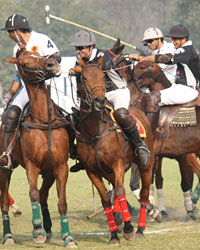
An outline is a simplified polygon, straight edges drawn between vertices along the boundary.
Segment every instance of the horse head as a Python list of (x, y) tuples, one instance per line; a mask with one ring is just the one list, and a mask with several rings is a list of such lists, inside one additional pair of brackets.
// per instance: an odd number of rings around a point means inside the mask
[(36, 52), (30, 52), (26, 50), (24, 44), (20, 44), (20, 48), (17, 53), (15, 58), (8, 58), (3, 60), (10, 63), (16, 64), (20, 75), (24, 82), (31, 83), (41, 83), (50, 78), (54, 76), (59, 76), (61, 72), (61, 67), (57, 61), (53, 58), (52, 58), (41, 56)]
[(135, 65), (134, 69), (134, 74), (138, 81), (140, 88), (144, 87), (148, 87), (150, 90), (151, 91), (158, 89), (162, 89), (168, 87), (167, 79), (166, 78), (163, 72), (158, 64), (148, 61), (144, 60)]
[(104, 58), (105, 57), (100, 57), (96, 64), (86, 64), (83, 60), (78, 58), (78, 61), (82, 68), (81, 77), (82, 88), (81, 93), (81, 97), (82, 103), (86, 104), (89, 108), (89, 110), (95, 109), (93, 110), (99, 111), (103, 110), (105, 107), (106, 102), (105, 91), (106, 86), (105, 85), (105, 76), (101, 68)]

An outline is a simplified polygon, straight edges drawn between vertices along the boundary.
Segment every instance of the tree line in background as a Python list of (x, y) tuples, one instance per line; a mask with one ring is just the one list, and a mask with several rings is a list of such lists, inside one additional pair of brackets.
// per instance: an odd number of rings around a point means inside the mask
[[(122, 0), (108, 0), (104, 1), (100, 0), (36, 0), (32, 1), (26, 0), (0, 0), (1, 7), (0, 28), (4, 27), (7, 17), (15, 13), (23, 15), (27, 17), (33, 30), (46, 34), (54, 41), (60, 50), (62, 56), (71, 56), (76, 54), (73, 48), (67, 46), (73, 38), (74, 33), (81, 29), (72, 25), (51, 19), (51, 24), (47, 25), (45, 21), (45, 5), (49, 5), (51, 14), (74, 22), (88, 27), (116, 38), (120, 38), (123, 41), (138, 47), (144, 49), (141, 40), (143, 36), (144, 30), (150, 27), (157, 27), (161, 29), (165, 35), (172, 25), (180, 23), (186, 26), (190, 32), (190, 36), (193, 41), (195, 46), (200, 49), (199, 33), (200, 27), (200, 9), (199, 0)], [(14, 40), (9, 39), (6, 31), (0, 31), (0, 52), (1, 56), (0, 65), (0, 84), (4, 93), (9, 87), (13, 79), (15, 72), (14, 66), (3, 62), (3, 58), (11, 57), (13, 53)], [(104, 49), (111, 48), (115, 42), (95, 34), (98, 47)], [(124, 53), (134, 53), (133, 49), (126, 47)]]

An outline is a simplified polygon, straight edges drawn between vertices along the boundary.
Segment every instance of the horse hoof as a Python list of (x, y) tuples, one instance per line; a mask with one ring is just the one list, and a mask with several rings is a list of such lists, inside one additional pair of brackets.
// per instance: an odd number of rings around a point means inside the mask
[(158, 210), (158, 214), (155, 219), (158, 223), (161, 223), (162, 221), (162, 215)]
[(46, 242), (47, 238), (46, 232), (44, 228), (35, 229), (34, 227), (33, 232), (33, 241), (38, 244), (41, 244)]
[(135, 238), (138, 239), (144, 238), (144, 234), (142, 233), (136, 233)]
[(117, 225), (118, 229), (117, 230), (118, 233), (122, 233), (123, 232), (124, 224), (124, 223), (119, 224), (121, 225)]
[(193, 211), (191, 212), (187, 212), (186, 219), (185, 217), (185, 222), (192, 222), (196, 221), (196, 217)]
[(42, 244), (46, 242), (47, 238), (45, 234), (45, 236), (43, 235), (38, 235), (38, 236), (33, 238), (33, 241), (38, 244)]
[(109, 241), (109, 244), (115, 246), (119, 246), (120, 244), (120, 240), (116, 239), (113, 239)]
[(164, 210), (162, 210), (161, 212), (162, 218), (162, 220), (167, 220), (168, 219), (168, 215), (166, 211)]
[(134, 229), (133, 231), (129, 233), (123, 232), (123, 235), (126, 240), (130, 241), (134, 239), (135, 238), (135, 234)]
[(67, 248), (78, 248), (78, 247), (75, 242), (72, 241), (68, 243), (66, 247)]
[(4, 236), (3, 243), (5, 245), (12, 245), (16, 243), (15, 239), (13, 238), (12, 234), (7, 234)]
[(64, 240), (64, 247), (69, 248), (78, 248), (77, 245), (74, 240), (72, 236), (67, 236)]
[(46, 237), (47, 237), (46, 241), (49, 242), (51, 240), (52, 236), (52, 232), (47, 232)]

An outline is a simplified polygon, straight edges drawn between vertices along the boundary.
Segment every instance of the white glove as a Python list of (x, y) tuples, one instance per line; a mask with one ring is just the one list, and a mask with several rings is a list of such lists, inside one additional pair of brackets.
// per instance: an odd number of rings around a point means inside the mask
[(8, 105), (12, 99), (13, 98), (13, 94), (7, 93), (6, 93), (3, 99), (2, 104), (4, 109), (6, 109)]

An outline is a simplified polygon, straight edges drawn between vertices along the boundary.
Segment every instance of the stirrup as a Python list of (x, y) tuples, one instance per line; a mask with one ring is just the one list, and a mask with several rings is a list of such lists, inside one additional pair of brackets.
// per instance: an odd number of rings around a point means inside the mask
[(0, 166), (1, 169), (4, 170), (11, 171), (12, 169), (13, 171), (12, 166), (11, 154), (7, 152), (3, 152), (3, 153), (0, 157), (0, 158), (7, 157), (7, 165)]

